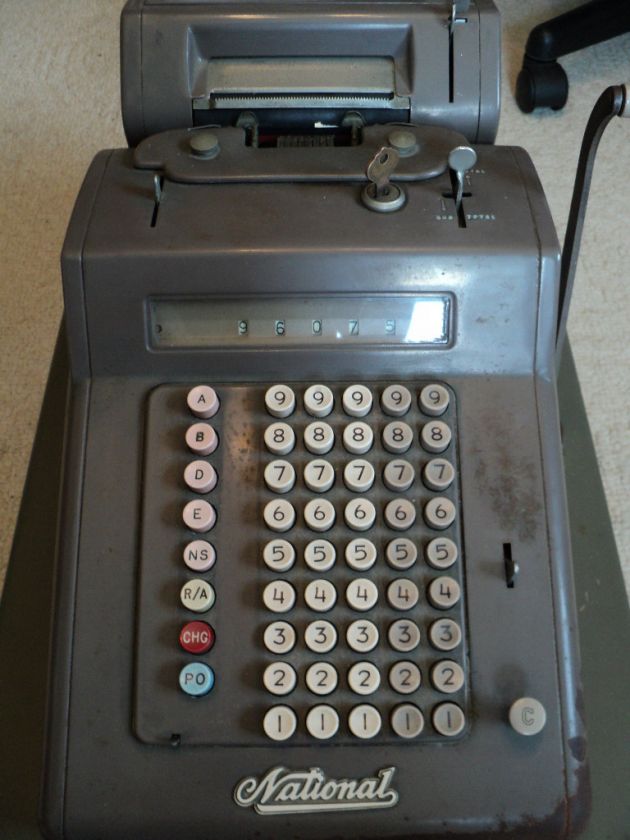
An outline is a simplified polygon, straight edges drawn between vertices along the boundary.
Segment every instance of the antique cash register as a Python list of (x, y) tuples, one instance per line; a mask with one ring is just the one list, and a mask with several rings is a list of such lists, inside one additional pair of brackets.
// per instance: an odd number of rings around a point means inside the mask
[(560, 250), (542, 188), (526, 151), (493, 145), (499, 114), (500, 19), (490, 0), (463, 2), (130, 0), (122, 15), (122, 103), (129, 148), (98, 154), (80, 192), (63, 251), (65, 310), (73, 386), (68, 412), (42, 823), (50, 839), (272, 838), (573, 837), (588, 811), (588, 778), (555, 375), (560, 293)]

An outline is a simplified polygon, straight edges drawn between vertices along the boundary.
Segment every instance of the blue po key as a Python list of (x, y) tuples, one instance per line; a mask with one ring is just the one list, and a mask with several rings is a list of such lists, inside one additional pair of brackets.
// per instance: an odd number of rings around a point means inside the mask
[(208, 694), (214, 686), (215, 678), (212, 668), (203, 663), (194, 662), (184, 666), (180, 672), (179, 679), (180, 688), (188, 695), (198, 697)]

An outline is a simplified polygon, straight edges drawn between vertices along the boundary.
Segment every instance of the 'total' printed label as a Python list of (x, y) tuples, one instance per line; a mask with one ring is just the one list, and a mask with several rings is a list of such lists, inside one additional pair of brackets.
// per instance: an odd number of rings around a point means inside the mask
[(213, 646), (215, 639), (215, 633), (211, 626), (204, 622), (200, 621), (193, 621), (186, 624), (182, 629), (180, 633), (179, 640), (181, 647), (186, 651), (193, 654), (203, 654), (209, 651)]

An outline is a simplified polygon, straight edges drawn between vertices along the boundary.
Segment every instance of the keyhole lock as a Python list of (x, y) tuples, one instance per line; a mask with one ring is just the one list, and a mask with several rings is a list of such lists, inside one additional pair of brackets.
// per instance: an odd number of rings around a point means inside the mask
[(407, 196), (401, 186), (391, 183), (390, 178), (396, 168), (400, 159), (398, 152), (393, 147), (383, 146), (378, 151), (369, 164), (366, 171), (369, 182), (362, 192), (362, 200), (365, 206), (376, 212), (387, 213), (397, 211), (405, 205)]

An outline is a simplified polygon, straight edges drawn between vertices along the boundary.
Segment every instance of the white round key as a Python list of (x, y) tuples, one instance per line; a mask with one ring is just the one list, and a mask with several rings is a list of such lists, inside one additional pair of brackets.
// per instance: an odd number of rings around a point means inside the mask
[(378, 690), (381, 682), (381, 677), (378, 669), (372, 662), (363, 661), (354, 664), (349, 670), (347, 675), (347, 679), (349, 687), (354, 693), (362, 695), (369, 695)]
[(320, 455), (328, 453), (332, 449), (335, 439), (334, 431), (330, 425), (322, 421), (316, 421), (305, 427), (303, 438), (306, 449), (312, 453)]
[(460, 734), (465, 728), (465, 716), (460, 707), (453, 703), (442, 703), (434, 708), (432, 715), (432, 721), (434, 729), (440, 734), (447, 737), (454, 737)]
[(437, 384), (430, 384), (423, 388), (419, 396), (419, 406), (422, 412), (430, 416), (440, 416), (447, 410), (449, 403), (449, 393), (444, 386)]
[(272, 491), (278, 493), (287, 493), (294, 487), (296, 478), (294, 466), (286, 460), (274, 460), (267, 465), (264, 472), (264, 478), (266, 486)]
[(184, 524), (191, 530), (198, 533), (204, 533), (209, 531), (214, 527), (217, 518), (215, 509), (212, 505), (204, 500), (194, 500), (187, 503), (183, 510), (182, 515)]
[(443, 576), (432, 580), (427, 589), (427, 598), (432, 605), (439, 609), (446, 610), (451, 608), (459, 602), (461, 595), (461, 590), (458, 582), (451, 577)]
[(392, 568), (400, 570), (405, 570), (412, 567), (416, 562), (418, 554), (416, 545), (410, 540), (406, 538), (398, 538), (389, 542), (386, 549), (386, 558), (388, 563)]
[(412, 485), (415, 479), (415, 472), (414, 468), (407, 460), (397, 459), (389, 462), (386, 466), (383, 472), (383, 481), (386, 487), (395, 492), (404, 492)]
[(381, 407), (384, 413), (390, 416), (397, 417), (403, 416), (410, 410), (412, 397), (411, 394), (407, 388), (401, 385), (393, 385), (386, 387), (381, 396)]
[(444, 651), (451, 651), (458, 647), (461, 642), (462, 634), (460, 627), (454, 620), (447, 618), (433, 622), (429, 630), (429, 638), (431, 643), (436, 649)]
[(344, 430), (343, 435), (343, 441), (345, 449), (352, 454), (365, 454), (372, 448), (374, 436), (371, 427), (363, 422), (357, 421), (347, 425)]
[(390, 723), (393, 731), (400, 737), (408, 739), (414, 738), (420, 735), (424, 728), (424, 718), (419, 708), (412, 704), (406, 703), (398, 706), (391, 712)]
[(464, 684), (464, 672), (460, 665), (456, 662), (449, 660), (442, 660), (434, 665), (430, 672), (431, 682), (434, 688), (442, 693), (452, 694), (460, 690)]
[(453, 482), (455, 475), (454, 467), (450, 462), (442, 458), (436, 458), (428, 462), (425, 466), (422, 473), (424, 485), (428, 488), (435, 491), (445, 491)]
[(287, 540), (281, 539), (274, 539), (267, 543), (263, 550), (263, 559), (267, 567), (275, 572), (285, 572), (292, 568), (295, 562), (296, 556), (295, 548)]
[(408, 530), (414, 523), (416, 519), (416, 511), (414, 505), (409, 499), (399, 498), (390, 501), (386, 506), (384, 514), (385, 521), (389, 528), (400, 531)]
[(278, 455), (287, 455), (294, 449), (295, 443), (295, 433), (291, 426), (285, 423), (279, 422), (269, 425), (266, 429), (264, 435), (264, 441), (267, 448), (271, 453)]
[(286, 581), (282, 580), (274, 580), (265, 586), (263, 593), (263, 602), (266, 608), (271, 611), (277, 613), (285, 613), (289, 611), (294, 607), (296, 600), (296, 593), (294, 587)]
[(453, 541), (446, 537), (436, 538), (430, 541), (425, 550), (425, 556), (428, 564), (437, 569), (441, 570), (450, 568), (456, 562), (458, 555), (457, 547)]
[(437, 419), (426, 424), (422, 428), (420, 438), (422, 446), (426, 451), (433, 453), (441, 453), (445, 451), (450, 444), (452, 437), (451, 430), (447, 424)]
[(350, 713), (348, 719), (348, 726), (352, 734), (361, 739), (370, 739), (376, 736), (380, 732), (382, 724), (381, 716), (376, 708), (368, 704), (362, 704), (353, 708)]
[(307, 527), (314, 531), (321, 532), (329, 530), (334, 524), (336, 516), (335, 510), (331, 502), (326, 499), (313, 499), (306, 504), (304, 511), (304, 520)]
[(419, 645), (421, 637), (420, 629), (415, 622), (407, 619), (398, 619), (391, 624), (388, 631), (388, 640), (391, 647), (395, 650), (401, 652), (409, 652), (415, 649)]
[(192, 490), (198, 493), (205, 494), (211, 492), (217, 484), (217, 475), (216, 471), (212, 465), (205, 461), (197, 460), (188, 464), (184, 471), (184, 480), (187, 486)]
[(358, 619), (350, 624), (346, 631), (346, 640), (349, 647), (356, 652), (364, 653), (369, 652), (375, 648), (379, 640), (379, 633), (378, 629), (374, 623), (366, 619)]
[(269, 529), (276, 532), (285, 532), (291, 529), (295, 523), (296, 517), (295, 510), (290, 502), (282, 499), (274, 499), (266, 504), (263, 513), (263, 517), (266, 524)]
[(288, 706), (274, 706), (267, 711), (264, 717), (263, 724), (263, 728), (266, 735), (271, 739), (275, 741), (285, 741), (294, 734), (297, 727), (297, 717), (294, 711)]
[(391, 666), (388, 676), (390, 687), (399, 694), (411, 694), (419, 689), (421, 682), (421, 671), (415, 663), (408, 661), (400, 661)]
[(297, 675), (294, 668), (289, 664), (285, 662), (274, 662), (267, 666), (263, 675), (263, 683), (265, 688), (271, 693), (275, 695), (282, 696), (289, 694), (294, 690), (297, 683)]
[(443, 530), (447, 528), (454, 522), (456, 515), (456, 509), (453, 503), (447, 497), (435, 497), (428, 502), (424, 508), (424, 518), (427, 525), (432, 528), (438, 530)]
[(214, 416), (219, 409), (220, 403), (217, 395), (215, 391), (212, 387), (204, 385), (193, 387), (187, 396), (187, 403), (190, 410), (195, 416), (206, 419)]
[(345, 413), (351, 416), (358, 417), (366, 416), (370, 412), (372, 408), (373, 399), (371, 391), (364, 385), (352, 385), (345, 389), (342, 398), (342, 403)]
[(285, 621), (274, 621), (265, 628), (263, 640), (267, 650), (273, 653), (280, 655), (286, 654), (292, 650), (296, 643), (296, 632), (293, 626)]
[(407, 451), (411, 446), (413, 442), (414, 436), (412, 429), (408, 424), (401, 421), (394, 421), (386, 425), (382, 433), (382, 442), (385, 449), (391, 453), (397, 454), (401, 454)]
[(324, 385), (312, 385), (304, 392), (304, 407), (307, 413), (314, 417), (321, 418), (329, 415), (334, 407), (334, 397), (330, 388)]
[(387, 600), (392, 608), (401, 611), (406, 611), (415, 607), (419, 599), (419, 591), (417, 586), (412, 580), (401, 578), (391, 581), (387, 588)]
[(332, 706), (322, 704), (311, 708), (307, 714), (305, 722), (307, 730), (312, 736), (320, 740), (326, 740), (332, 738), (337, 732), (339, 728), (339, 716), (336, 710)]
[(218, 436), (213, 427), (206, 423), (196, 423), (188, 428), (185, 435), (185, 441), (190, 450), (199, 455), (207, 456), (213, 453), (217, 448), (219, 441)]
[(344, 469), (343, 477), (345, 486), (350, 490), (354, 492), (366, 492), (372, 487), (375, 477), (375, 471), (373, 465), (369, 462), (363, 459), (356, 459), (347, 463)]
[(311, 651), (322, 654), (330, 652), (336, 646), (338, 638), (337, 630), (331, 622), (323, 620), (316, 620), (308, 624), (304, 633), (304, 640), (306, 645)]
[(273, 385), (265, 392), (265, 405), (269, 414), (275, 417), (282, 418), (288, 417), (295, 411), (296, 403), (295, 395), (292, 389), (285, 385)]
[(514, 731), (521, 735), (530, 736), (540, 733), (546, 724), (547, 717), (545, 708), (539, 700), (531, 697), (522, 697), (515, 701), (509, 709), (509, 721)]
[(183, 552), (183, 560), (187, 567), (196, 572), (200, 573), (209, 571), (214, 565), (216, 561), (216, 553), (214, 547), (208, 542), (204, 540), (195, 540), (187, 544)]
[(378, 600), (378, 590), (373, 581), (365, 578), (357, 578), (349, 583), (346, 588), (346, 602), (352, 609), (363, 612), (372, 609), (376, 604)]
[(315, 662), (307, 670), (305, 676), (305, 681), (308, 688), (312, 693), (322, 696), (328, 695), (334, 691), (338, 684), (338, 675), (336, 670), (333, 665), (327, 662)]
[(306, 587), (304, 591), (304, 600), (307, 606), (311, 609), (318, 612), (325, 612), (330, 610), (335, 604), (337, 597), (337, 593), (335, 587), (329, 580), (323, 579), (318, 579), (310, 582)]
[(312, 491), (321, 493), (326, 492), (333, 486), (335, 479), (335, 472), (333, 466), (328, 461), (321, 459), (317, 459), (307, 463), (304, 468), (303, 475), (305, 485)]
[(360, 497), (349, 500), (344, 509), (344, 519), (347, 526), (353, 530), (358, 531), (365, 531), (371, 528), (374, 524), (376, 517), (376, 510), (374, 504), (364, 497)]
[(357, 538), (348, 543), (345, 549), (345, 559), (348, 566), (356, 571), (365, 571), (370, 569), (376, 561), (377, 557), (377, 551), (374, 543), (369, 540), (362, 538)]
[(330, 570), (336, 562), (336, 550), (333, 544), (326, 540), (318, 539), (310, 542), (305, 546), (304, 553), (304, 560), (307, 566), (311, 569), (318, 572), (324, 572)]
[(182, 587), (180, 591), (180, 599), (183, 606), (187, 609), (197, 613), (203, 613), (209, 611), (213, 606), (216, 599), (215, 590), (211, 584), (201, 579), (193, 579), (186, 582)]

